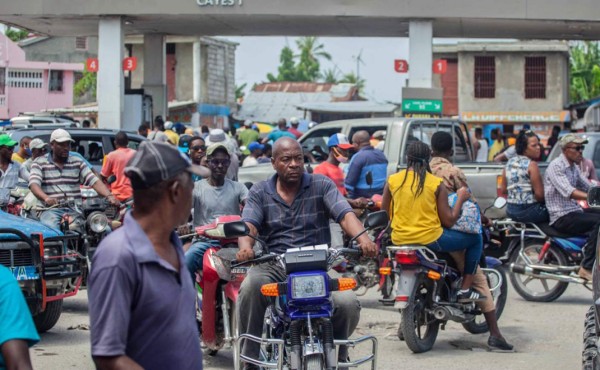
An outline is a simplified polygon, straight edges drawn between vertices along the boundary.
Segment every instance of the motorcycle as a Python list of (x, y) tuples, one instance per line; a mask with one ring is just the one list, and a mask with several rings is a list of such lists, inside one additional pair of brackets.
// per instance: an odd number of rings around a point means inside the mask
[[(476, 334), (487, 332), (488, 328), (481, 311), (474, 302), (459, 303), (456, 297), (462, 283), (462, 279), (453, 259), (450, 255), (442, 252), (435, 252), (422, 245), (387, 246), (388, 258), (393, 261), (394, 266), (393, 273), (397, 276), (394, 289), (396, 293), (394, 307), (400, 310), (401, 320), (398, 335), (400, 339), (405, 341), (410, 350), (415, 353), (422, 353), (431, 350), (436, 340), (441, 325), (443, 331), (448, 321), (460, 322), (469, 333)], [(507, 280), (498, 259), (482, 255), (480, 266), (488, 281), (496, 309), (496, 317), (499, 319), (503, 311), (507, 296)]]
[(238, 250), (237, 237), (229, 237), (225, 235), (223, 230), (224, 224), (241, 220), (240, 216), (219, 216), (210, 224), (195, 228), (195, 235), (201, 239), (212, 241), (217, 240), (219, 245), (208, 248), (204, 254), (202, 274), (197, 273), (195, 286), (197, 293), (197, 319), (203, 343), (208, 348), (207, 355), (214, 356), (226, 344), (233, 346), (235, 338), (234, 334), (239, 330), (235, 313), (238, 294), (240, 286), (246, 275), (248, 267), (242, 266), (232, 268), (231, 264)]
[[(348, 258), (341, 264), (333, 269), (341, 273), (346, 277), (350, 277), (356, 280), (357, 284), (354, 290), (357, 296), (362, 296), (366, 294), (369, 289), (377, 285), (382, 294), (382, 299), (379, 300), (385, 305), (393, 304), (393, 288), (395, 277), (392, 273), (392, 262), (388, 257), (385, 249), (390, 243), (390, 238), (389, 231), (386, 224), (381, 227), (373, 228), (369, 231), (370, 236), (373, 238), (378, 248), (378, 255), (374, 258), (361, 257), (356, 259), (354, 258)], [(369, 202), (368, 206), (358, 218), (364, 223), (369, 214), (378, 211), (381, 207), (382, 195), (374, 195)]]
[(543, 302), (550, 302), (559, 298), (566, 290), (569, 284), (580, 284), (591, 290), (591, 282), (578, 276), (578, 272), (583, 255), (582, 249), (587, 241), (587, 236), (575, 236), (562, 233), (557, 231), (547, 223), (538, 224), (517, 222), (510, 219), (503, 219), (494, 222), (497, 228), (503, 231), (505, 235), (510, 241), (506, 254), (509, 256), (509, 269), (511, 273), (510, 278), (513, 286), (519, 295), (528, 301)]
[[(273, 262), (281, 264), (285, 269), (287, 276), (286, 281), (262, 285), (261, 292), (264, 296), (273, 298), (273, 304), (267, 309), (262, 338), (247, 334), (241, 334), (236, 341), (236, 369), (241, 368), (241, 362), (247, 362), (261, 367), (282, 369), (301, 370), (332, 369), (357, 366), (370, 361), (372, 370), (376, 368), (377, 352), (377, 339), (372, 336), (364, 336), (358, 339), (334, 340), (331, 319), (333, 312), (331, 292), (352, 289), (357, 283), (350, 278), (331, 279), (327, 273), (328, 269), (344, 256), (361, 253), (356, 249), (343, 248), (339, 249), (328, 248), (325, 244), (318, 246), (306, 246), (287, 250), (284, 255), (268, 254), (242, 264)], [(336, 352), (336, 346), (354, 347), (362, 342), (371, 342), (372, 346), (370, 354), (352, 361), (338, 362)], [(261, 344), (261, 358), (251, 358), (240, 353), (240, 347), (246, 340)], [(388, 220), (387, 212), (370, 213), (366, 221), (367, 229), (387, 224)], [(244, 222), (225, 224), (226, 235), (239, 236), (249, 236), (248, 230)]]

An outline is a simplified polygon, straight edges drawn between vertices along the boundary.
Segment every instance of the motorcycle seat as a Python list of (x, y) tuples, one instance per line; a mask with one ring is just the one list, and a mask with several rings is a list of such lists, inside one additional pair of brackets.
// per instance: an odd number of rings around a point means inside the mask
[[(551, 237), (566, 239), (578, 236), (580, 235), (576, 235), (563, 233), (550, 226), (549, 223), (545, 222), (546, 223), (542, 223), (536, 224), (544, 233), (545, 234)], [(584, 236), (585, 239), (588, 236)]]
[(454, 269), (458, 269), (456, 263), (450, 254), (445, 252), (438, 252), (436, 251), (435, 253), (438, 258), (438, 259), (446, 261), (448, 266)]

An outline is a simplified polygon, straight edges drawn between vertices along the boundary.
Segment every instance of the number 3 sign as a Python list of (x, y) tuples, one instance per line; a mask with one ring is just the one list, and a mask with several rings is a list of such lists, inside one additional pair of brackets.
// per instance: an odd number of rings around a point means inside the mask
[(135, 57), (128, 57), (123, 60), (123, 70), (126, 71), (133, 71), (136, 69), (137, 65), (137, 58)]

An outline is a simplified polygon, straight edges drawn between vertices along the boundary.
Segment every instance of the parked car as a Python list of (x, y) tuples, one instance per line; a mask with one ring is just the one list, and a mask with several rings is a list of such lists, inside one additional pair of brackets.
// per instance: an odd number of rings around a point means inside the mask
[[(477, 197), (481, 207), (486, 209), (500, 194), (500, 180), (504, 165), (499, 163), (480, 163), (474, 162), (474, 153), (466, 125), (458, 120), (448, 119), (419, 119), (397, 117), (385, 118), (358, 119), (334, 121), (317, 125), (305, 133), (299, 140), (305, 151), (311, 151), (317, 160), (323, 160), (327, 157), (319, 154), (327, 152), (327, 141), (330, 136), (336, 133), (345, 133), (350, 139), (358, 130), (367, 130), (371, 135), (377, 131), (385, 131), (386, 138), (383, 150), (389, 162), (388, 169), (388, 175), (395, 173), (406, 166), (406, 149), (409, 144), (417, 140), (422, 141), (429, 145), (431, 137), (436, 131), (446, 131), (452, 134), (454, 141), (454, 151), (453, 162), (464, 171), (473, 194)], [(247, 183), (253, 183), (267, 179), (274, 171), (270, 164), (263, 164), (257, 166), (240, 168), (238, 177), (240, 182)], [(489, 216), (495, 218), (504, 216), (504, 211), (495, 209)], [(546, 164), (540, 164), (544, 169)], [(314, 163), (309, 166), (317, 165)]]
[[(75, 143), (72, 143), (72, 150), (79, 153), (92, 164), (95, 169), (99, 172), (101, 168), (103, 159), (107, 154), (115, 149), (114, 144), (114, 139), (118, 130), (81, 128), (65, 128), (70, 134)], [(25, 136), (29, 136), (33, 138), (39, 138), (48, 143), (51, 133), (55, 128), (46, 125), (40, 128), (29, 128), (10, 130), (6, 132), (14, 140), (18, 142)], [(128, 133), (129, 143), (130, 148), (136, 149), (145, 138), (135, 133)]]
[(38, 332), (44, 332), (52, 328), (56, 323), (61, 315), (63, 299), (75, 295), (78, 291), (81, 284), (81, 257), (73, 251), (69, 250), (67, 241), (70, 237), (57, 230), (50, 228), (39, 222), (31, 219), (26, 219), (0, 211), (0, 263), (11, 270), (19, 284), (32, 315)]
[(22, 114), (16, 117), (10, 118), (11, 125), (14, 127), (27, 127), (39, 125), (57, 124), (66, 125), (70, 127), (79, 127), (78, 123), (74, 121), (71, 117), (67, 116), (55, 115), (51, 114), (39, 113), (32, 113), (30, 114)]
[[(598, 333), (600, 333), (600, 267), (597, 256), (593, 269), (593, 280), (592, 284), (593, 298), (593, 303), (586, 315), (584, 325), (582, 359), (582, 370), (600, 370), (600, 355), (598, 341)], [(596, 186), (591, 189), (588, 193), (588, 203), (591, 208), (600, 209), (600, 187)]]

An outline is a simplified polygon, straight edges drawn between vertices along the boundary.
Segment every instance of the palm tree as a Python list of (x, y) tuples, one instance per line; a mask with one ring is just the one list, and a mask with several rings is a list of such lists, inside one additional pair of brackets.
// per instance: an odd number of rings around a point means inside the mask
[(570, 89), (570, 95), (571, 101), (576, 102), (587, 100), (600, 95), (600, 48), (598, 42), (591, 42), (587, 41), (582, 43), (578, 42), (571, 47), (570, 54), (570, 72), (571, 76)]
[(366, 81), (362, 78), (358, 79), (355, 73), (353, 71), (348, 73), (344, 74), (343, 78), (338, 82), (341, 83), (349, 83), (354, 84), (357, 88), (359, 92), (364, 88)]
[(325, 83), (338, 83), (338, 79), (339, 73), (337, 69), (338, 68), (331, 68), (326, 70), (325, 70), (323, 74), (322, 73), (322, 78)]
[(331, 60), (331, 55), (324, 50), (324, 45), (318, 42), (318, 37), (310, 36), (299, 38), (296, 42), (297, 46), (301, 54), (294, 56), (299, 58), (299, 62), (297, 68), (299, 80), (304, 81), (316, 81), (320, 76), (320, 66), (319, 59), (323, 58), (327, 60)]

